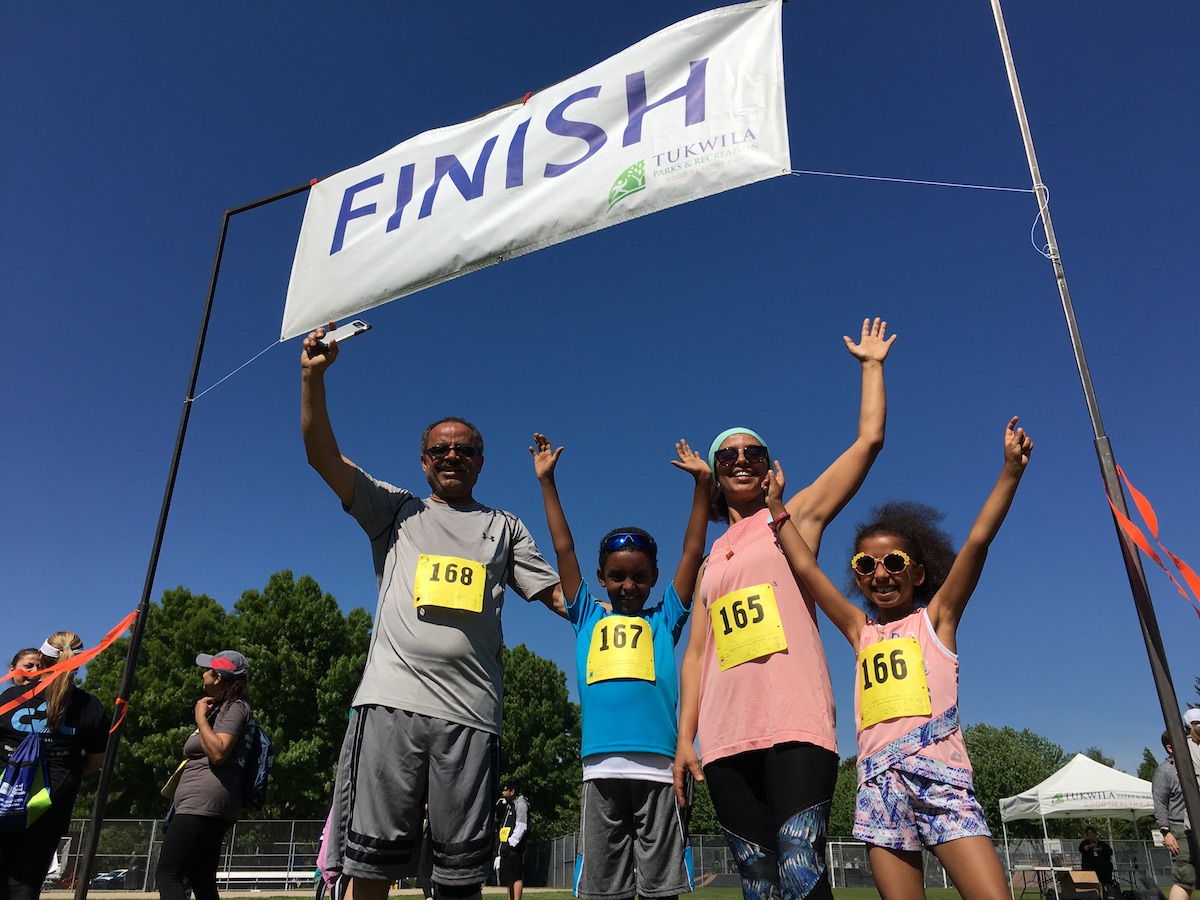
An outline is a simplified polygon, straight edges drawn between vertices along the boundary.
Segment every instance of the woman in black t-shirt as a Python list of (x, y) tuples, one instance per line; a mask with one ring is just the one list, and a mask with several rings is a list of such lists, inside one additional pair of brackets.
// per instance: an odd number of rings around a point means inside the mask
[(157, 885), (161, 900), (185, 900), (185, 879), (197, 900), (218, 900), (216, 873), (223, 839), (240, 814), (243, 772), (238, 755), (252, 710), (245, 696), (248, 668), (245, 657), (237, 651), (227, 650), (214, 655), (200, 654), (195, 662), (206, 669), (202, 676), (204, 695), (193, 708), (197, 728), (184, 743), (184, 763), (173, 797), (174, 814), (166, 831), (157, 870)]
[[(61, 837), (66, 835), (83, 774), (99, 770), (102, 764), (111, 720), (98, 699), (74, 685), (74, 672), (59, 673), (47, 689), (0, 716), (0, 765), (4, 765), (21, 742), (32, 730), (40, 733), (50, 781), (51, 807), (23, 831), (0, 833), (0, 872), (9, 900), (37, 900)], [(65, 661), (84, 647), (81, 638), (73, 632), (61, 631), (51, 635), (41, 647), (40, 669)], [(0, 694), (0, 707), (17, 699), (34, 687), (32, 682), (12, 687)]]

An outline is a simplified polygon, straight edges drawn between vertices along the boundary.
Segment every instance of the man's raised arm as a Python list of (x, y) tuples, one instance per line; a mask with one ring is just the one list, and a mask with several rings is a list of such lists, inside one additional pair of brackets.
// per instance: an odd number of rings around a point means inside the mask
[(304, 339), (301, 357), (302, 380), (301, 387), (301, 426), (308, 462), (332, 489), (346, 508), (353, 504), (355, 492), (356, 467), (339, 450), (328, 414), (324, 378), (325, 372), (336, 359), (339, 351), (335, 341), (326, 348), (318, 342), (326, 335), (326, 328), (317, 328)]

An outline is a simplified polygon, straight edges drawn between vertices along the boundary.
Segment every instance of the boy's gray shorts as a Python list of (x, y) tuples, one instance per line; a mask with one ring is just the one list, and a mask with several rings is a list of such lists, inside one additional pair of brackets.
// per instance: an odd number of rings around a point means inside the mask
[(682, 815), (670, 784), (624, 779), (599, 779), (583, 782), (580, 833), (575, 876), (575, 893), (585, 900), (623, 900), (637, 895), (646, 899), (672, 896), (693, 890), (692, 869)]
[(445, 720), (381, 706), (357, 707), (343, 742), (333, 800), (327, 859), (341, 861), (343, 873), (352, 877), (390, 881), (416, 875), (421, 849), (425, 802), (429, 803), (429, 829), (433, 862), (433, 882), (449, 886), (481, 885), (491, 868), (493, 839), (491, 825), (492, 804), (497, 794), (498, 738), (493, 734)]

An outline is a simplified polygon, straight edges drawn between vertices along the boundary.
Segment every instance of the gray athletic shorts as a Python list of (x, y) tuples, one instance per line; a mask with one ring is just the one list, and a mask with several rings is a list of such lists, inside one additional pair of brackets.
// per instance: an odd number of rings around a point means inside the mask
[(623, 900), (637, 895), (643, 898), (669, 897), (692, 890), (692, 869), (682, 817), (671, 785), (639, 780), (599, 779), (583, 783), (580, 834), (574, 885), (576, 895), (587, 900)]
[(334, 792), (327, 858), (342, 861), (342, 872), (352, 877), (391, 881), (416, 875), (421, 852), (424, 805), (428, 798), (434, 882), (449, 886), (481, 885), (491, 868), (493, 843), (491, 825), (492, 802), (497, 793), (497, 735), (439, 719), (381, 706), (357, 707), (342, 746)]

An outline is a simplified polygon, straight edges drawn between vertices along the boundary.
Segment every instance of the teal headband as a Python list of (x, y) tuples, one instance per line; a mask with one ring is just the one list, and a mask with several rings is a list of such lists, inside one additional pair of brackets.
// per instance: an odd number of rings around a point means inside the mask
[(716, 452), (720, 447), (724, 440), (733, 435), (738, 434), (746, 434), (756, 439), (762, 446), (767, 447), (767, 443), (758, 433), (751, 429), (743, 427), (733, 427), (722, 432), (712, 441), (708, 454), (708, 462), (710, 467), (715, 473), (716, 469), (715, 462), (715, 456)]

